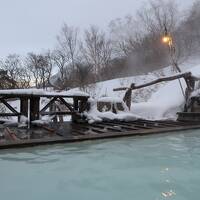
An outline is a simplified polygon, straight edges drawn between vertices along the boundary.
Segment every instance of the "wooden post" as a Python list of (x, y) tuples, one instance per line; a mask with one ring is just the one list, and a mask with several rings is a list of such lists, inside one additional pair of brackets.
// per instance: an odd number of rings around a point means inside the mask
[(88, 103), (87, 99), (83, 99), (80, 101), (79, 108), (79, 112), (81, 113), (85, 111), (86, 109), (87, 111), (87, 103)]
[(72, 114), (72, 122), (76, 122), (78, 118), (76, 114), (77, 113), (79, 112), (79, 99), (76, 97), (73, 98), (74, 103), (73, 101), (74, 111), (75, 113)]
[[(56, 112), (56, 106), (54, 101), (51, 105), (50, 103), (49, 110), (51, 112)], [(58, 120), (57, 121), (57, 117), (56, 115), (53, 119), (53, 121), (55, 124)]]
[(40, 102), (40, 97), (31, 97), (30, 100), (30, 123), (35, 120), (38, 120), (39, 118), (39, 110), (40, 112), (39, 108)]
[(78, 102), (79, 104), (79, 99), (75, 97), (74, 98), (74, 110), (76, 111), (80, 110), (78, 109), (79, 107)]
[(26, 98), (22, 97), (21, 99), (20, 97), (20, 114), (26, 117), (28, 117), (28, 98)]
[(123, 100), (129, 109), (130, 111), (131, 105), (132, 91), (131, 87), (130, 89), (126, 90), (128, 91), (126, 92), (124, 97)]

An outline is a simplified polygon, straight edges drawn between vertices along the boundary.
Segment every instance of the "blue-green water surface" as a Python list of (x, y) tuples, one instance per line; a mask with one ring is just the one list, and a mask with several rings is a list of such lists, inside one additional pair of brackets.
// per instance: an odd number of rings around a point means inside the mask
[(158, 200), (162, 199), (185, 200), (200, 200), (200, 130), (172, 134), (168, 134), (131, 138), (123, 138), (112, 140), (91, 141), (79, 143), (28, 148), (17, 150), (0, 150), (0, 199), (3, 200), (91, 200)]

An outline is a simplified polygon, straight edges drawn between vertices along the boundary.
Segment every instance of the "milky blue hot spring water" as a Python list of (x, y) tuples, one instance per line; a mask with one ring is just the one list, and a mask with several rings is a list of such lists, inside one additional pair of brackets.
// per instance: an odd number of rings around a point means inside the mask
[(176, 133), (155, 135), (140, 137), (134, 137), (106, 140), (90, 141), (79, 143), (57, 145), (29, 148), (14, 150), (0, 150), (0, 200), (67, 200), (88, 200), (92, 199), (97, 200), (158, 200), (166, 199), (183, 200), (200, 200), (200, 130)]

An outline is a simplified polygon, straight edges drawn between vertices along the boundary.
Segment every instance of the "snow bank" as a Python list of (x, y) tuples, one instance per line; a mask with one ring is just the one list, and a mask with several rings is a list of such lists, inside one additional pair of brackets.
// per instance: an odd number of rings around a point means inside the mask
[[(152, 120), (169, 119), (175, 119), (177, 118), (176, 113), (182, 110), (184, 106), (185, 100), (178, 80), (176, 80), (166, 84), (166, 85), (161, 88), (155, 93), (152, 96), (147, 102), (132, 104), (131, 110), (133, 114), (136, 114), (143, 118)], [(181, 84), (182, 84), (184, 91), (186, 86), (184, 81), (182, 80), (181, 79)]]
[[(180, 79), (182, 87), (182, 88), (181, 87), (179, 81), (177, 80), (172, 81), (167, 83), (151, 96), (151, 98), (146, 102), (132, 104), (131, 110), (133, 114), (136, 114), (143, 118), (153, 120), (172, 119), (176, 119), (177, 117), (176, 113), (182, 111), (185, 103), (185, 98), (182, 89), (183, 87), (183, 91), (185, 91), (186, 87), (185, 81), (182, 79)], [(185, 70), (193, 73), (191, 74), (197, 77), (200, 77), (200, 65), (198, 65), (188, 70), (188, 69)], [(200, 94), (200, 90), (196, 90), (193, 94), (194, 95)]]
[(89, 123), (100, 122), (104, 120), (115, 120), (128, 121), (132, 121), (138, 119), (139, 116), (136, 115), (128, 111), (128, 109), (122, 100), (118, 98), (100, 98), (102, 99), (98, 99), (98, 101), (106, 102), (110, 102), (115, 103), (122, 102), (123, 107), (125, 107), (125, 111), (118, 111), (117, 114), (114, 113), (110, 111), (104, 112), (99, 112), (97, 109), (97, 100), (90, 99), (89, 101), (90, 101), (91, 108), (89, 112), (85, 112), (84, 115), (87, 118), (88, 122)]
[[(106, 97), (110, 97), (114, 98), (118, 97), (122, 99), (124, 95), (124, 91), (120, 91), (116, 92), (113, 91), (114, 88), (130, 86), (132, 82), (137, 84), (137, 85), (141, 84), (145, 82), (149, 82), (158, 78), (161, 76), (163, 76), (163, 72), (159, 70), (144, 75), (134, 76), (127, 77), (114, 79), (95, 83), (95, 84), (88, 85), (87, 87), (83, 89), (86, 93), (88, 93), (90, 97), (97, 99), (98, 98)], [(147, 88), (142, 89), (135, 91), (133, 91), (137, 93), (137, 97), (132, 100), (139, 102), (145, 99), (143, 98), (148, 99), (151, 93), (155, 92), (163, 84), (161, 83), (162, 84), (158, 84), (155, 86), (151, 86)], [(164, 71), (166, 76), (170, 74), (170, 70), (171, 69), (167, 68)], [(77, 88), (69, 90), (72, 92), (76, 90), (77, 90)], [(144, 90), (144, 93), (137, 91), (142, 91), (140, 90)], [(143, 95), (145, 94), (146, 96)]]

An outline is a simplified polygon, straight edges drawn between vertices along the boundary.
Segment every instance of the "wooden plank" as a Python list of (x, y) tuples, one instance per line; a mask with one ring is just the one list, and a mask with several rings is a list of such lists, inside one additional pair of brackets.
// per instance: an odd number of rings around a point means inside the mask
[(122, 129), (134, 130), (138, 130), (141, 128), (136, 128), (135, 125), (130, 124), (132, 123), (126, 123), (121, 121), (119, 122), (114, 121), (111, 123), (106, 122), (106, 124), (110, 125), (109, 124), (111, 125), (109, 126), (113, 126), (113, 124), (120, 126)]
[(83, 124), (79, 124), (79, 127), (85, 128), (89, 128), (89, 131), (91, 131), (95, 133), (95, 132), (98, 133), (104, 133), (108, 131), (104, 129), (106, 129), (105, 126), (101, 126), (90, 124), (91, 125)]
[(110, 132), (94, 135), (87, 135), (73, 136), (68, 138), (66, 137), (58, 137), (60, 136), (42, 139), (38, 139), (15, 141), (10, 141), (5, 143), (1, 143), (0, 145), (0, 149), (17, 148), (29, 147), (39, 145), (46, 145), (60, 143), (66, 143), (79, 142), (87, 140), (107, 139), (112, 138), (123, 137), (142, 136), (152, 134), (171, 133), (175, 133), (176, 135), (177, 131), (179, 131), (193, 129), (199, 129), (200, 125), (191, 126), (189, 125), (184, 125), (186, 126), (172, 127), (168, 127), (164, 129), (157, 128), (148, 130), (147, 129), (139, 130), (135, 132), (129, 132), (131, 131), (121, 133), (119, 132), (114, 132), (116, 133)]
[(176, 127), (177, 126), (183, 126), (186, 124), (177, 122), (172, 121), (168, 121), (164, 122), (165, 121), (158, 121), (159, 124), (166, 126)]
[(162, 124), (161, 124), (157, 122), (153, 122), (142, 120), (138, 121), (137, 120), (137, 124), (143, 124), (149, 127), (154, 128), (158, 127), (159, 128), (164, 128), (167, 126)]
[[(131, 121), (131, 125), (134, 129), (135, 126), (135, 128), (144, 129), (152, 129), (149, 127), (147, 127), (143, 125), (138, 124), (137, 121), (133, 121), (132, 123)], [(129, 124), (130, 124), (130, 122), (124, 122), (122, 123)]]
[(40, 114), (42, 115), (72, 115), (77, 113), (75, 112), (61, 111), (53, 111), (49, 112), (44, 112)]
[(80, 135), (86, 135), (87, 133), (88, 130), (89, 132), (89, 128), (84, 129), (80, 127), (76, 127), (78, 128), (72, 129), (72, 132), (75, 132)]
[(111, 131), (123, 132), (122, 131), (120, 127), (119, 128), (115, 127), (112, 125), (107, 124), (104, 122), (101, 123), (97, 125), (96, 124), (94, 125), (92, 124), (88, 126), (96, 126), (98, 128), (98, 125), (100, 129), (99, 129), (97, 129), (101, 131), (103, 129), (107, 130), (107, 131), (103, 131), (103, 132), (107, 132), (109, 129)]
[(102, 128), (100, 128), (96, 126), (84, 124), (78, 124), (73, 128), (76, 130), (77, 129), (77, 125), (78, 125), (78, 128), (81, 129), (85, 129), (85, 134), (99, 134), (104, 133), (107, 131)]

